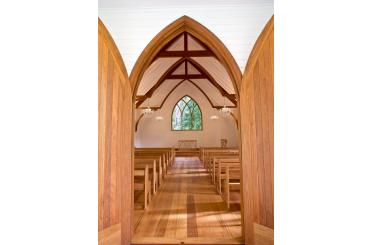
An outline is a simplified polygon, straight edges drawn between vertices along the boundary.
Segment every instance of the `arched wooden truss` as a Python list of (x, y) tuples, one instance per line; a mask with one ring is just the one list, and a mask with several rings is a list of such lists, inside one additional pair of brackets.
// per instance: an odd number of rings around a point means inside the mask
[[(169, 25), (153, 38), (141, 54), (134, 66), (130, 76), (131, 85), (133, 90), (133, 100), (136, 102), (137, 89), (147, 68), (149, 68), (153, 61), (160, 57), (179, 57), (183, 58), (192, 57), (200, 57), (211, 56), (216, 57), (226, 70), (232, 82), (238, 97), (242, 74), (241, 76), (239, 67), (231, 54), (221, 41), (208, 29), (196, 21), (186, 16), (183, 16)], [(178, 37), (185, 34), (190, 35), (200, 42), (205, 49), (204, 51), (188, 51), (188, 50), (180, 52), (176, 51), (168, 51), (166, 50), (169, 44)], [(139, 101), (144, 98), (138, 98)], [(188, 45), (186, 41), (184, 45)], [(237, 101), (239, 99), (233, 98)], [(187, 60), (191, 62), (190, 59)]]
[[(212, 51), (203, 43), (192, 35), (185, 31), (181, 33), (177, 36), (173, 38), (170, 42), (163, 47), (153, 59), (153, 61), (160, 58), (165, 57), (179, 57), (181, 58), (168, 68), (153, 86), (147, 91), (145, 95), (139, 96), (136, 97), (136, 108), (139, 108), (144, 101), (152, 96), (155, 91), (168, 79), (180, 79), (187, 80), (191, 81), (191, 79), (205, 79), (209, 82), (219, 91), (221, 95), (229, 99), (236, 107), (237, 99), (235, 94), (229, 94), (214, 78), (204, 67), (191, 57), (216, 57), (213, 51)], [(197, 41), (198, 43), (205, 50), (189, 50), (188, 43), (188, 37), (189, 35), (193, 37), (193, 40)], [(183, 36), (184, 51), (174, 51), (166, 50), (170, 47)], [(188, 70), (189, 65), (193, 67), (197, 70), (199, 74), (190, 74)], [(182, 68), (180, 67), (184, 67), (184, 74), (173, 74), (177, 69)], [(193, 82), (194, 86), (196, 84)]]

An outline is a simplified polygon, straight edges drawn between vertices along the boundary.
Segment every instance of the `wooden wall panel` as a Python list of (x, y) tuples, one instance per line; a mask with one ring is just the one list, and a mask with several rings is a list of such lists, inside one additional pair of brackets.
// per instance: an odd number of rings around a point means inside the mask
[[(99, 170), (98, 183), (98, 201), (99, 225), (98, 230), (102, 231), (120, 223), (124, 219), (126, 224), (122, 225), (122, 235), (126, 238), (121, 240), (121, 244), (129, 244), (131, 230), (130, 226), (131, 222), (131, 195), (130, 190), (132, 182), (131, 179), (131, 161), (132, 133), (131, 129), (132, 123), (132, 95), (129, 80), (123, 62), (117, 49), (110, 35), (107, 31), (103, 24), (99, 20), (98, 45), (98, 62), (99, 108), (99, 125), (98, 166)], [(123, 186), (127, 187), (129, 191), (124, 191)]]
[[(273, 88), (274, 82), (274, 56), (273, 52), (274, 46), (273, 17), (266, 26), (256, 44), (249, 59), (242, 81), (240, 94), (242, 151), (242, 165), (244, 178), (242, 195), (244, 202), (244, 232), (246, 244), (254, 244), (254, 225), (257, 224), (272, 229), (274, 228), (274, 215), (273, 211), (274, 205), (273, 178), (273, 145), (274, 133), (273, 128), (274, 118), (274, 92)], [(271, 237), (268, 244), (274, 243)]]

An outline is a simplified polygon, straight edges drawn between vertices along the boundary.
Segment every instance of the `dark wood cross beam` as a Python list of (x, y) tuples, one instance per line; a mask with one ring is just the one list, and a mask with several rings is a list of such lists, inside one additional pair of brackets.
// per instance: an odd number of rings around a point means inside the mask
[[(220, 109), (224, 107), (225, 106), (213, 106), (213, 108), (218, 109)], [(236, 108), (236, 106), (226, 106), (226, 108)]]
[(208, 77), (206, 75), (202, 74), (184, 74), (180, 75), (169, 75), (165, 78), (168, 79), (208, 79)]
[[(173, 87), (164, 98), (160, 106), (156, 107), (150, 107), (151, 109), (155, 111), (162, 108), (165, 102), (174, 90), (179, 86), (186, 81), (188, 81), (196, 87), (206, 98), (210, 104), (212, 108), (219, 109), (220, 109), (224, 106), (215, 106), (209, 97), (197, 84), (190, 80), (182, 80)], [(225, 107), (232, 108), (236, 108), (236, 106), (227, 106)], [(147, 107), (140, 107), (137, 109), (144, 109)]]
[(191, 63), (200, 73), (206, 76), (208, 81), (210, 82), (220, 91), (221, 95), (226, 97), (227, 98), (235, 105), (237, 104), (237, 100), (236, 99), (235, 94), (229, 94), (209, 73), (206, 69), (197, 62), (191, 58), (188, 58), (187, 61)]
[(213, 57), (215, 56), (213, 52), (208, 50), (194, 50), (190, 51), (163, 51), (159, 52), (157, 56), (158, 58), (163, 57), (163, 58), (166, 57)]
[[(182, 32), (174, 38), (167, 44), (162, 48), (154, 58), (151, 63), (157, 59), (157, 58), (172, 57), (215, 57), (217, 58), (215, 54), (208, 47), (208, 46), (192, 35), (186, 32)], [(176, 51), (172, 51), (166, 50), (170, 47), (179, 39), (183, 34), (184, 40), (184, 50)], [(189, 50), (188, 45), (188, 35), (190, 35), (200, 46), (204, 48), (204, 50)]]
[[(191, 79), (205, 79), (218, 89), (222, 96), (224, 96), (227, 98), (236, 106), (237, 102), (236, 98), (234, 94), (229, 94), (223, 87), (219, 85), (213, 77), (208, 73), (206, 69), (199, 64), (194, 60), (190, 57), (216, 57), (214, 53), (201, 41), (190, 34), (186, 32), (182, 32), (174, 38), (159, 51), (154, 60), (160, 57), (183, 57), (173, 64), (160, 78), (157, 82), (145, 95), (136, 97), (136, 108), (138, 108), (146, 99), (151, 97), (155, 90), (167, 79), (179, 79), (188, 80), (192, 82)], [(184, 42), (184, 51), (168, 51), (167, 49), (173, 45), (183, 34)], [(203, 50), (189, 50), (188, 45), (188, 35), (190, 35), (197, 43), (205, 49)], [(188, 74), (188, 63), (192, 64), (196, 68), (200, 74)], [(179, 68), (183, 63), (185, 66), (185, 74), (173, 74), (175, 70)]]
[(136, 108), (138, 108), (147, 98), (151, 97), (155, 90), (165, 81), (167, 76), (172, 74), (186, 59), (187, 58), (182, 58), (176, 62), (170, 67), (168, 69), (159, 79), (155, 85), (149, 90), (146, 92), (147, 93), (140, 98), (136, 103)]
[[(209, 74), (207, 70), (203, 68), (200, 64), (191, 58), (187, 57), (179, 60), (172, 65), (159, 79), (155, 85), (144, 95), (136, 97), (136, 108), (138, 108), (146, 99), (151, 97), (155, 91), (165, 80), (170, 79), (181, 79), (185, 80), (198, 79), (205, 79), (218, 89), (222, 96), (228, 98), (236, 107), (237, 101), (235, 94), (229, 94), (222, 86), (218, 84), (216, 80)], [(201, 74), (188, 74), (188, 70), (186, 68), (188, 63), (192, 64), (197, 70)], [(173, 72), (178, 69), (181, 65), (185, 65), (185, 74), (177, 75), (173, 75)]]

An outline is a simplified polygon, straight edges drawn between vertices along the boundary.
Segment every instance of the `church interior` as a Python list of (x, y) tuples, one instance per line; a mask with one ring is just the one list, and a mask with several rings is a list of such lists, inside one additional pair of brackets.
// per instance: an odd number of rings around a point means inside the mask
[[(193, 2), (173, 5), (167, 1), (162, 1), (159, 7), (145, 1), (138, 1), (141, 10), (135, 3), (120, 5), (114, 1), (100, 2), (98, 26), (99, 141), (98, 175), (99, 245), (155, 244), (273, 244), (274, 221), (273, 204), (273, 62), (274, 21), (272, 1), (237, 1), (228, 4), (222, 1), (215, 5)], [(170, 16), (164, 17), (164, 12), (170, 12)]]

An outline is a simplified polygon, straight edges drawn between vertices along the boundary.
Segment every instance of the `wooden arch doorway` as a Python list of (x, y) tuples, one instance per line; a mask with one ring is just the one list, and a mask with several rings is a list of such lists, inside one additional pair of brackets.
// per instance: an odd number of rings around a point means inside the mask
[[(195, 20), (187, 16), (182, 16), (167, 26), (152, 39), (140, 55), (135, 64), (130, 75), (130, 81), (132, 88), (133, 114), (138, 103), (137, 96), (138, 89), (147, 69), (149, 69), (154, 61), (159, 58), (159, 54), (163, 51), (181, 35), (191, 35), (197, 39), (209, 52), (210, 50), (226, 71), (234, 88), (236, 102), (239, 102), (239, 93), (242, 76), (240, 69), (238, 65), (228, 49), (216, 35), (204, 26)], [(193, 59), (185, 55), (182, 59), (179, 60), (175, 63), (181, 63), (184, 59), (197, 67), (199, 66)], [(244, 233), (243, 211), (244, 213), (243, 203), (241, 203), (241, 217), (242, 237)], [(133, 128), (135, 128), (141, 118), (141, 115), (138, 121), (133, 120)], [(239, 119), (236, 121), (238, 130), (239, 132)], [(240, 138), (238, 135), (238, 141), (240, 146)], [(134, 113), (131, 118), (135, 119)], [(132, 144), (134, 145), (134, 135)], [(240, 202), (244, 202), (242, 198)], [(221, 92), (226, 94), (226, 91)], [(239, 103), (236, 107), (239, 108)]]
[(132, 119), (134, 108), (135, 92), (146, 68), (149, 66), (150, 58), (156, 54), (166, 42), (179, 33), (186, 29), (207, 44), (225, 64), (239, 96), (240, 112), (239, 125), (242, 125), (241, 130), (242, 169), (243, 181), (242, 185), (244, 228), (245, 244), (270, 244), (272, 238), (273, 224), (273, 25), (273, 17), (268, 23), (257, 41), (248, 61), (243, 78), (235, 61), (226, 48), (210, 31), (192, 19), (184, 16), (173, 23), (156, 36), (146, 48), (136, 63), (129, 80), (120, 54), (113, 40), (101, 21), (99, 21), (99, 154), (99, 198), (98, 202), (99, 218), (99, 230), (104, 235), (109, 234), (119, 226), (121, 231), (116, 238), (111, 236), (107, 239), (116, 239), (121, 244), (131, 244), (132, 232), (132, 207), (133, 203), (132, 184), (133, 127), (134, 123)]

